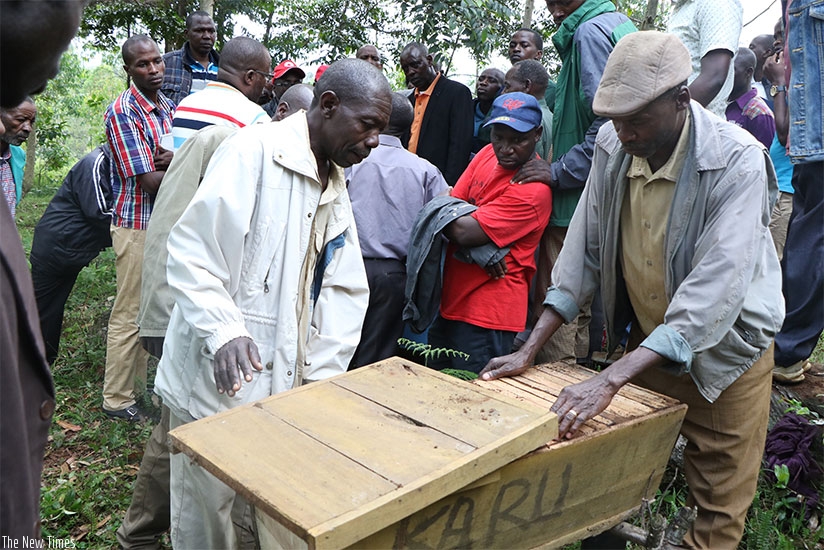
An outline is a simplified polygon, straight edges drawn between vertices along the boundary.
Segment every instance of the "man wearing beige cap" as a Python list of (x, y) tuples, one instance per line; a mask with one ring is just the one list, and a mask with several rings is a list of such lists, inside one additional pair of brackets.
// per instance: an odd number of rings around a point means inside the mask
[(652, 31), (631, 34), (622, 39), (611, 54), (592, 105), (595, 114), (612, 119), (599, 130), (589, 179), (552, 277), (555, 283), (547, 292), (543, 313), (526, 344), (516, 353), (491, 360), (481, 375), (484, 380), (521, 373), (529, 367), (542, 343), (563, 323), (572, 321), (600, 284), (611, 352), (628, 323), (633, 325), (627, 354), (604, 371), (584, 382), (564, 388), (551, 409), (560, 416), (560, 435), (572, 438), (581, 425), (603, 411), (621, 387), (631, 381), (680, 400), (690, 405), (681, 431), (688, 441), (685, 453), (685, 473), (690, 490), (687, 503), (698, 507), (698, 517), (683, 543), (696, 548), (735, 548), (742, 535), (746, 513), (754, 494), (763, 450), (769, 407), (773, 338), (783, 320), (779, 265), (767, 226), (777, 190), (773, 169), (759, 143), (746, 132), (713, 116), (691, 98), (686, 82), (691, 72), (689, 54), (677, 37)]

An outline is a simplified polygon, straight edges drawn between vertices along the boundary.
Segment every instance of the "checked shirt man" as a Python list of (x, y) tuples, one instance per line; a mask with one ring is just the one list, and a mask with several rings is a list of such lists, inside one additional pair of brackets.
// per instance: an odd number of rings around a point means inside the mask
[(157, 191), (173, 154), (160, 146), (161, 136), (171, 133), (174, 105), (160, 92), (165, 66), (157, 46), (152, 39), (144, 35), (136, 35), (129, 38), (122, 47), (124, 68), (134, 83), (117, 98), (107, 110), (105, 120), (107, 139), (112, 150), (114, 166), (113, 185), (112, 241), (116, 257), (117, 294), (108, 325), (106, 366), (103, 390), (103, 410), (108, 416), (134, 420), (140, 419), (140, 412), (135, 405), (135, 390), (145, 388), (148, 354), (140, 345), (136, 320), (138, 312), (145, 233)]

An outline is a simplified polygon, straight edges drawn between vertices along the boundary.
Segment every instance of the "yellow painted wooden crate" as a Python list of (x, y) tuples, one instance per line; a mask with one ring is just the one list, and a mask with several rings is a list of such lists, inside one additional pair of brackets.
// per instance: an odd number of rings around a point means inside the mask
[[(431, 548), (525, 549), (539, 547), (557, 547), (600, 533), (626, 519), (637, 511), (644, 498), (654, 498), (687, 408), (675, 400), (629, 384), (620, 391), (607, 409), (584, 425), (576, 439), (553, 441), (487, 476), (355, 544), (353, 548)], [(582, 367), (556, 363), (531, 369), (521, 376), (488, 382), (475, 382), (480, 386), (546, 409), (554, 402), (562, 388), (593, 376), (593, 372)]]
[(545, 405), (511, 397), (488, 387), (464, 382), (399, 358), (390, 359), (182, 426), (170, 432), (173, 445), (246, 497), (256, 508), (262, 547), (341, 548), (356, 544), (440, 500), (451, 495), (557, 437), (557, 418)]

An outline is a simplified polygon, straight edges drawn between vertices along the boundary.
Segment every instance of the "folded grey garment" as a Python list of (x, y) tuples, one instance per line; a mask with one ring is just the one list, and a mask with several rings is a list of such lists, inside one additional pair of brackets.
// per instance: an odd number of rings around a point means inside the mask
[(498, 248), (495, 244), (491, 242), (480, 246), (460, 248), (454, 255), (455, 258), (465, 263), (474, 263), (482, 267), (493, 265), (501, 261), (509, 252), (509, 247)]

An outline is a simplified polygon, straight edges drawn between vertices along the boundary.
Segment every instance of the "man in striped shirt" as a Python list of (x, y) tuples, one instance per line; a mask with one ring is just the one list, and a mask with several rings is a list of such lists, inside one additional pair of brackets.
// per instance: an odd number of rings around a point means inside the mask
[(232, 127), (241, 127), (258, 122), (269, 121), (270, 117), (256, 102), (267, 80), (273, 78), (269, 72), (271, 65), (271, 57), (267, 49), (259, 42), (253, 39), (241, 36), (231, 39), (222, 50), (216, 82), (209, 82), (201, 92), (187, 96), (180, 101), (174, 115), (172, 132), (175, 153), (185, 140), (202, 128), (212, 125)]
[(140, 345), (136, 320), (139, 304), (143, 251), (147, 226), (156, 194), (173, 154), (161, 146), (161, 137), (171, 132), (174, 106), (160, 91), (166, 65), (155, 42), (146, 35), (136, 35), (129, 38), (122, 46), (123, 67), (133, 82), (107, 109), (105, 120), (107, 139), (111, 148), (114, 167), (112, 187), (114, 200), (111, 229), (113, 246), (116, 255), (117, 293), (108, 326), (107, 354), (103, 393), (103, 411), (111, 417), (138, 421), (142, 416), (135, 404), (135, 388), (145, 388), (148, 354)]

